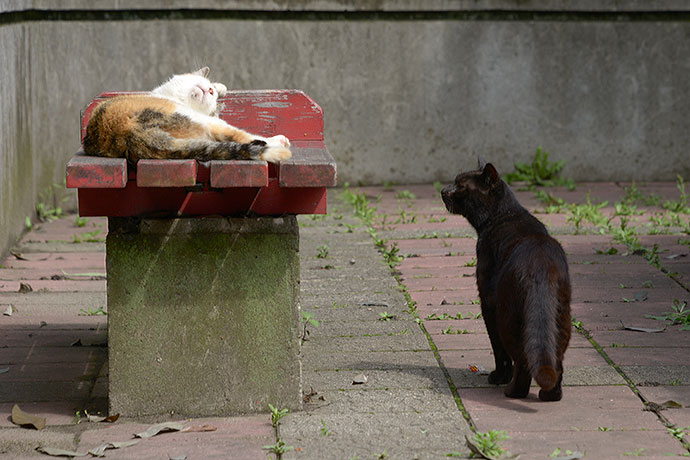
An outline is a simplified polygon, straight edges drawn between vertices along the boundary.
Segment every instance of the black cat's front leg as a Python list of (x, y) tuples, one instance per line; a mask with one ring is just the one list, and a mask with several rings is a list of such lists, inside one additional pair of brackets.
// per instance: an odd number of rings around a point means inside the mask
[(490, 340), (495, 360), (495, 370), (489, 374), (488, 381), (491, 384), (498, 385), (508, 383), (511, 379), (513, 370), (512, 361), (501, 341), (499, 336), (497, 323), (495, 315), (495, 308), (492, 308), (491, 302), (482, 300), (482, 314)]

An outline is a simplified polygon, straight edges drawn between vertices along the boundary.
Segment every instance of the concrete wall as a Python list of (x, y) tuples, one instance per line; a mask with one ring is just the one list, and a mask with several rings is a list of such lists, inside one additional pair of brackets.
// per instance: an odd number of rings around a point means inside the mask
[(106, 1), (0, 0), (0, 252), (19, 234), (40, 193), (56, 181), (62, 182), (64, 164), (78, 147), (79, 109), (102, 90), (149, 90), (170, 75), (209, 65), (214, 78), (235, 89), (300, 88), (324, 107), (327, 143), (338, 164), (340, 182), (363, 183), (449, 181), (458, 170), (474, 166), (477, 153), (496, 163), (501, 171), (509, 171), (515, 161), (531, 160), (538, 145), (566, 163), (565, 174), (579, 180), (667, 180), (690, 173), (688, 114), (690, 93), (690, 4), (683, 0), (623, 0), (614, 2), (550, 0), (381, 0), (377, 1), (337, 0), (242, 0)]

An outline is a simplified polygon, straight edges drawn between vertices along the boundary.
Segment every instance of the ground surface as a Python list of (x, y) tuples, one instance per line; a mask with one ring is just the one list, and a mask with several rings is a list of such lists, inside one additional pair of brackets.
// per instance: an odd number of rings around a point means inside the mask
[[(0, 310), (0, 336), (0, 459), (49, 458), (34, 449), (42, 445), (85, 452), (106, 442), (125, 441), (154, 423), (179, 419), (189, 426), (212, 425), (216, 431), (163, 433), (127, 448), (106, 451), (106, 457), (121, 459), (187, 459), (266, 458), (266, 447), (280, 440), (290, 447), (283, 459), (443, 458), (470, 455), (464, 437), (474, 431), (504, 430), (510, 438), (499, 443), (525, 460), (564, 456), (568, 450), (599, 459), (639, 456), (651, 459), (690, 455), (679, 438), (690, 430), (690, 331), (646, 315), (684, 318), (681, 305), (690, 298), (689, 213), (676, 183), (633, 188), (626, 184), (579, 184), (574, 191), (552, 188), (550, 205), (531, 191), (517, 192), (522, 203), (544, 221), (568, 253), (573, 289), (574, 334), (565, 358), (564, 399), (556, 403), (540, 403), (535, 387), (527, 400), (507, 400), (500, 389), (487, 383), (485, 374), (494, 364), (480, 312), (474, 276), (474, 233), (463, 218), (446, 214), (435, 186), (399, 186), (330, 191), (328, 216), (301, 216), (301, 310), (312, 315), (319, 325), (307, 322), (303, 353), (304, 411), (285, 416), (275, 431), (269, 414), (190, 420), (176, 416), (142, 420), (121, 419), (112, 424), (85, 422), (83, 414), (106, 413), (108, 384), (106, 330), (104, 218), (78, 222), (74, 215), (38, 225), (24, 236), (0, 267)], [(14, 403), (24, 411), (47, 418), (47, 427), (41, 431), (16, 427), (9, 419)], [(670, 400), (683, 408), (659, 407)], [(30, 286), (31, 292), (19, 292), (22, 283)], [(567, 206), (553, 197), (582, 206)], [(643, 328), (648, 332), (631, 331), (624, 327)]]

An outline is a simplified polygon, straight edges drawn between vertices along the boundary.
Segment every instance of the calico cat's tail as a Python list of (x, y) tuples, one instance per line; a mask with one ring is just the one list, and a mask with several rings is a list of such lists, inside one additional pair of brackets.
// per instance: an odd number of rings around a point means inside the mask
[(548, 391), (554, 388), (559, 381), (558, 362), (558, 337), (559, 333), (558, 322), (559, 305), (557, 295), (557, 290), (550, 284), (548, 279), (535, 280), (526, 296), (525, 341), (525, 352), (530, 373), (542, 390)]

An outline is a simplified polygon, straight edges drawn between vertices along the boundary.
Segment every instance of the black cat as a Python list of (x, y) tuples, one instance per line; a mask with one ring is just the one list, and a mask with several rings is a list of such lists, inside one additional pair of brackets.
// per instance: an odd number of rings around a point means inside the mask
[(548, 234), (545, 226), (520, 205), (510, 188), (499, 176), (494, 166), (480, 161), (480, 169), (459, 174), (452, 185), (446, 186), (440, 194), (449, 212), (464, 215), (477, 232), (477, 280), (482, 312), (495, 357), (496, 368), (489, 376), (489, 383), (501, 384), (510, 382), (504, 393), (509, 397), (523, 398), (528, 395), (532, 377), (541, 388), (539, 398), (545, 401), (556, 401), (562, 399), (563, 356), (570, 340), (571, 330), (570, 297), (571, 292), (566, 255), (558, 242)]

